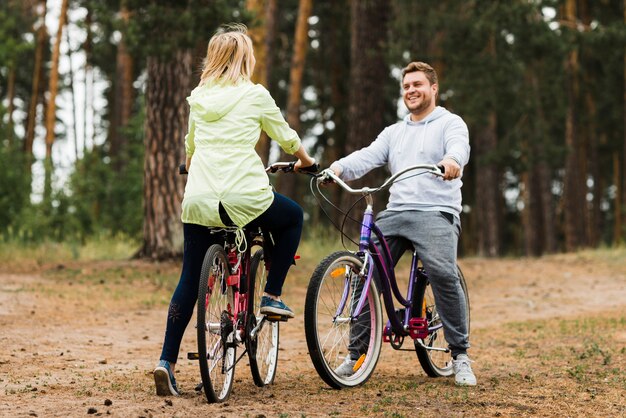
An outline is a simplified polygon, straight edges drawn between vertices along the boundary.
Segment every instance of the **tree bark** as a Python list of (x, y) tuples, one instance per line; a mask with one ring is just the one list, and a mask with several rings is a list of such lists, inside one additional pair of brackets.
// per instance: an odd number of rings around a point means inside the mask
[(69, 30), (65, 32), (66, 37), (65, 38), (68, 50), (67, 54), (69, 63), (69, 85), (71, 93), (71, 102), (73, 127), (73, 136), (72, 140), (74, 147), (75, 157), (76, 162), (79, 157), (78, 135), (77, 126), (77, 113), (76, 98), (74, 82), (73, 60), (72, 57), (73, 55), (70, 41)]
[(170, 59), (149, 57), (147, 61), (146, 109), (145, 132), (144, 195), (144, 215), (143, 246), (138, 256), (157, 260), (169, 258), (179, 255), (182, 249), (182, 229), (180, 219), (180, 210), (184, 189), (184, 179), (178, 175), (178, 166), (185, 159), (184, 139), (187, 129), (188, 107), (185, 100), (192, 87), (192, 51), (180, 51)]
[[(584, 172), (580, 164), (580, 146), (575, 123), (577, 119), (576, 109), (578, 93), (577, 71), (579, 65), (578, 50), (575, 45), (569, 53), (565, 64), (566, 84), (565, 89), (567, 103), (565, 127), (565, 140), (567, 151), (565, 167), (563, 197), (565, 244), (566, 251), (575, 251), (583, 245), (584, 229), (584, 213), (583, 209), (585, 200), (584, 192), (581, 186), (584, 182)], [(574, 23), (576, 20), (576, 0), (567, 0), (564, 8), (566, 21)]]
[[(622, 180), (621, 198), (623, 199), (622, 207), (626, 206), (626, 192), (623, 190), (626, 184), (626, 46), (624, 46), (623, 53), (623, 119), (624, 123), (623, 128), (623, 161), (625, 162), (622, 167), (623, 171)], [(620, 228), (618, 232), (619, 242), (623, 242), (623, 234), (621, 230), (621, 225), (626, 224), (626, 212), (622, 211), (619, 213), (620, 219)], [(626, 0), (623, 0), (623, 21), (626, 26)]]
[[(495, 109), (489, 109), (487, 113), (487, 117), (484, 125), (474, 138), (475, 148), (475, 159), (480, 170), (476, 172), (475, 181), (475, 195), (480, 197), (476, 199), (478, 249), (479, 255), (490, 257), (500, 256), (501, 251), (501, 216), (502, 198), (499, 168), (495, 162), (490, 161), (489, 154), (497, 149), (498, 140), (497, 125), (497, 115)], [(495, 34), (492, 32), (485, 50), (485, 55), (491, 60), (496, 60), (496, 53)]]
[(26, 136), (24, 143), (24, 151), (29, 168), (33, 160), (33, 147), (35, 128), (37, 120), (37, 108), (40, 96), (42, 67), (44, 47), (46, 47), (47, 33), (45, 22), (47, 7), (47, 0), (41, 0), (39, 3), (40, 13), (40, 20), (36, 35), (36, 40), (35, 59), (33, 71), (32, 89), (27, 120)]
[[(86, 4), (87, 13), (85, 18), (86, 38), (84, 45), (85, 56), (84, 77), (84, 89), (85, 93), (84, 98), (84, 104), (83, 108), (84, 112), (83, 119), (83, 129), (82, 154), (84, 155), (86, 149), (93, 149), (94, 141), (94, 128), (93, 130), (94, 111), (91, 94), (94, 91), (92, 61), (92, 50), (93, 38), (91, 30), (92, 18), (92, 12), (90, 6)], [(91, 139), (88, 135), (88, 120), (91, 120)], [(88, 145), (88, 139), (90, 140)]]
[(16, 73), (15, 62), (11, 63), (8, 71), (7, 84), (7, 91), (8, 107), (7, 111), (8, 115), (7, 134), (7, 138), (9, 147), (13, 149), (14, 133), (14, 126), (13, 115), (15, 108), (14, 104), (15, 96), (15, 87)]
[(475, 177), (476, 196), (480, 197), (476, 200), (477, 214), (478, 251), (480, 256), (495, 257), (500, 256), (501, 248), (500, 238), (501, 234), (501, 191), (499, 171), (497, 165), (485, 157), (497, 147), (497, 116), (495, 111), (489, 111), (486, 124), (474, 138), (475, 148), (475, 158), (480, 168)]
[[(277, 10), (276, 0), (247, 0), (246, 5), (247, 9), (255, 13), (257, 21), (255, 26), (249, 30), (249, 34), (253, 42), (255, 51), (256, 63), (252, 81), (263, 85), (269, 90), (270, 88), (269, 77), (272, 67), (273, 47), (275, 35), (276, 12)], [(270, 139), (266, 133), (262, 132), (255, 148), (265, 165), (267, 165), (269, 160), (270, 146)]]
[[(63, 0), (62, 2), (56, 38), (52, 54), (49, 87), (49, 95), (48, 100), (45, 126), (46, 130), (45, 142), (46, 146), (46, 162), (45, 167), (46, 171), (53, 169), (52, 158), (52, 148), (55, 138), (56, 112), (56, 99), (58, 91), (59, 67), (60, 47), (63, 36), (63, 30), (66, 22), (69, 0)], [(51, 190), (51, 184), (49, 184), (52, 172), (46, 172), (46, 183), (44, 186), (44, 198), (50, 196)]]
[[(312, 8), (312, 0), (299, 0), (298, 18), (296, 23), (293, 52), (291, 62), (288, 94), (287, 103), (287, 121), (292, 128), (302, 136), (300, 130), (300, 108), (302, 93), (302, 83), (305, 63), (309, 40), (308, 35), (308, 20), (311, 14)], [(297, 200), (296, 176), (280, 176), (277, 187), (280, 192)], [(283, 161), (293, 158), (281, 150), (280, 156), (280, 160)]]
[[(133, 59), (128, 50), (126, 43), (125, 36), (122, 37), (117, 47), (116, 64), (116, 71), (114, 104), (109, 153), (116, 171), (121, 172), (126, 165), (126, 158), (124, 153), (127, 147), (128, 141), (127, 136), (124, 130), (130, 120), (132, 109), (132, 104), (134, 99), (133, 88)], [(123, 25), (127, 25), (130, 19), (130, 13), (126, 5), (126, 1), (123, 1), (120, 6), (119, 17)]]

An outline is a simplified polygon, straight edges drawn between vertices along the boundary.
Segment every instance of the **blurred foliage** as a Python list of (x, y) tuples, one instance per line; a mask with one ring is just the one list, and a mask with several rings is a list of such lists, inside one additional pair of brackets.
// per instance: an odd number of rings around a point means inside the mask
[[(615, 160), (624, 162), (624, 49), (626, 30), (623, 19), (623, 2), (617, 0), (585, 1), (591, 21), (568, 26), (558, 17), (563, 0), (512, 1), (394, 0), (388, 3), (393, 12), (386, 44), (390, 77), (379, 81), (386, 86), (384, 102), (385, 118), (390, 124), (398, 117), (399, 69), (416, 59), (434, 64), (440, 73), (440, 104), (463, 116), (474, 136), (483, 126), (490, 111), (497, 115), (498, 145), (479, 156), (472, 156), (464, 190), (466, 234), (471, 234), (473, 207), (480, 197), (472, 187), (472, 176), (481, 175), (476, 168), (484, 161), (494, 162), (503, 176), (501, 183), (505, 204), (505, 251), (516, 252), (521, 238), (521, 174), (539, 162), (547, 162), (553, 178), (553, 195), (559, 212), (563, 167), (568, 150), (564, 142), (566, 106), (564, 60), (573, 48), (579, 52), (577, 129), (597, 143), (600, 177), (588, 180), (603, 185), (601, 196), (593, 196), (602, 213), (601, 231), (606, 243), (612, 235), (616, 189), (622, 187), (614, 181)], [(96, 131), (100, 138), (98, 145), (86, 148), (77, 162), (63, 171), (64, 185), (57, 181), (52, 194), (42, 200), (37, 191), (31, 191), (31, 167), (27, 167), (22, 145), (32, 86), (37, 2), (9, 0), (0, 2), (0, 163), (0, 233), (3, 238), (26, 242), (59, 240), (86, 244), (96, 237), (123, 237), (132, 241), (140, 239), (142, 233), (143, 155), (145, 65), (147, 56), (168, 56), (180, 49), (193, 50), (194, 68), (198, 69), (206, 51), (206, 43), (220, 23), (254, 21), (243, 0), (72, 0), (70, 6), (74, 30), (90, 31), (90, 44), (82, 43), (80, 52), (90, 50), (88, 60), (104, 86), (104, 105), (98, 108)], [(315, 1), (309, 29), (310, 44), (304, 76), (300, 134), (325, 166), (343, 154), (346, 138), (350, 89), (358, 88), (350, 78), (350, 2), (343, 0), (330, 2)], [(272, 69), (268, 87), (280, 108), (286, 108), (294, 29), (298, 11), (298, 0), (278, 1)], [(127, 140), (118, 155), (111, 155), (110, 137), (117, 84), (116, 64), (119, 42), (124, 38), (132, 56), (134, 89), (132, 119), (122, 130)], [(7, 124), (9, 69), (16, 67), (14, 127)], [(315, 227), (326, 224), (308, 193), (301, 202)], [(531, 144), (541, 144), (542, 155), (524, 151)], [(306, 227), (305, 233), (312, 237), (329, 232)], [(120, 11), (125, 6), (131, 13), (129, 22), (121, 20)], [(82, 68), (75, 76), (74, 84), (82, 82)], [(57, 130), (65, 135), (69, 129), (59, 126)], [(537, 77), (537, 87), (529, 85), (532, 78)], [(300, 187), (309, 188), (303, 177)], [(67, 92), (67, 82), (60, 87)], [(591, 101), (596, 111), (588, 109)]]

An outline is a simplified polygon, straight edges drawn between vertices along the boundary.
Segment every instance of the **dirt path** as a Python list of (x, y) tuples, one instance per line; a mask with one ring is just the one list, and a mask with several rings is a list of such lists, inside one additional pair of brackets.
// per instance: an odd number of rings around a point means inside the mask
[[(177, 265), (152, 266), (140, 263), (108, 263), (48, 267), (35, 274), (0, 273), (0, 395), (0, 417), (109, 415), (122, 417), (193, 416), (518, 416), (626, 416), (626, 260), (613, 255), (577, 254), (530, 260), (499, 260), (468, 259), (460, 261), (469, 285), (472, 310), (472, 354), (479, 385), (475, 388), (456, 388), (450, 379), (429, 379), (421, 370), (414, 354), (385, 347), (375, 374), (364, 387), (339, 391), (328, 389), (318, 377), (308, 357), (300, 308), (298, 317), (282, 327), (279, 369), (275, 384), (263, 390), (254, 386), (245, 359), (237, 365), (235, 388), (229, 402), (210, 406), (192, 388), (199, 380), (196, 363), (180, 359), (177, 376), (184, 393), (180, 398), (161, 398), (154, 396), (151, 372), (160, 351), (166, 310)], [(287, 300), (303, 302), (308, 268), (300, 266), (288, 288)], [(194, 330), (188, 328), (180, 356), (195, 350)]]

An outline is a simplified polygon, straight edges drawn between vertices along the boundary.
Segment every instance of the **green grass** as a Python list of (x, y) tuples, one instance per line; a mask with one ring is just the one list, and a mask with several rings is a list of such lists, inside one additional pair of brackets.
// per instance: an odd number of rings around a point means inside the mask
[(137, 241), (124, 237), (110, 237), (106, 236), (90, 238), (86, 243), (72, 242), (59, 243), (48, 241), (41, 243), (24, 243), (15, 241), (5, 242), (0, 242), (0, 264), (8, 269), (21, 271), (30, 268), (55, 263), (55, 264), (73, 261), (118, 260), (129, 259), (136, 253), (140, 245)]

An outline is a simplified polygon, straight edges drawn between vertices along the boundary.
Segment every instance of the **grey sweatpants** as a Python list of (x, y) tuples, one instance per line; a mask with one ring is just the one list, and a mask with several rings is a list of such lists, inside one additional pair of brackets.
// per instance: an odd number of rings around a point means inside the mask
[[(457, 269), (457, 246), (461, 228), (458, 218), (436, 211), (383, 211), (377, 216), (376, 223), (385, 236), (395, 265), (407, 249), (415, 249), (429, 278), (437, 307), (444, 329), (444, 333), (453, 357), (466, 352), (469, 347), (469, 332), (467, 324), (466, 304)], [(357, 330), (369, 331), (369, 327), (360, 327), (361, 320), (369, 321), (369, 318), (359, 318), (352, 328), (349, 347), (352, 359), (356, 359), (367, 350), (368, 336)], [(380, 290), (380, 278), (375, 270), (374, 276)]]

